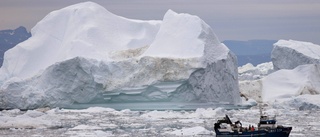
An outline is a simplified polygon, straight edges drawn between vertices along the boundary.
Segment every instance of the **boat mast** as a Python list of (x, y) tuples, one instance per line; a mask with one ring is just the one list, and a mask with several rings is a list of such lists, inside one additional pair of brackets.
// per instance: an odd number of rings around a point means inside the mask
[(263, 105), (259, 104), (260, 117), (261, 118), (263, 116), (262, 111), (262, 106)]

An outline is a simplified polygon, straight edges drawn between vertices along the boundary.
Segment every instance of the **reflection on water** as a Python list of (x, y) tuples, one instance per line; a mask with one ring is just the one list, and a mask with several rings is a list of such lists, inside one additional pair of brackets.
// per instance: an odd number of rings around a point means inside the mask
[(142, 110), (195, 110), (198, 108), (215, 108), (222, 107), (226, 109), (247, 109), (253, 106), (248, 105), (235, 105), (231, 104), (213, 103), (202, 103), (182, 102), (136, 102), (130, 103), (126, 102), (128, 103), (111, 103), (91, 104), (75, 104), (68, 106), (64, 107), (64, 108), (71, 109), (85, 109), (91, 107), (103, 107), (112, 108), (118, 110), (128, 109), (133, 110), (141, 111)]

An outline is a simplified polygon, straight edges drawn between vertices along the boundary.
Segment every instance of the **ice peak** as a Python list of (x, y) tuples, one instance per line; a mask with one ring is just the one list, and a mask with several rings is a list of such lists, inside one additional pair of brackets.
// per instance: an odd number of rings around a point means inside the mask
[(278, 46), (291, 48), (303, 54), (312, 58), (320, 59), (320, 46), (312, 43), (310, 42), (306, 42), (294, 40), (289, 39), (291, 40), (280, 40), (276, 43), (273, 45)]
[[(222, 45), (209, 26), (202, 20), (197, 16), (184, 13), (177, 13), (169, 9), (164, 16), (162, 24), (157, 35), (155, 39), (148, 49), (143, 55), (144, 56), (164, 57), (183, 58), (194, 58), (206, 56), (205, 58), (212, 58), (208, 60), (212, 60), (223, 53), (223, 57), (227, 56), (228, 51), (224, 45)], [(219, 51), (219, 53), (213, 52), (211, 51)]]

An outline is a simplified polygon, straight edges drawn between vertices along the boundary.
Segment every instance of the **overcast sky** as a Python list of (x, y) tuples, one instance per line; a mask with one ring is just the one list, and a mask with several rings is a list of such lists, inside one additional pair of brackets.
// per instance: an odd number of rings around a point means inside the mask
[[(206, 23), (210, 25), (221, 41), (224, 40), (239, 40), (262, 39), (290, 39), (313, 42), (320, 45), (320, 0), (92, 0), (115, 14), (129, 18), (146, 20), (151, 19), (161, 20), (168, 9), (171, 9), (179, 13), (181, 12), (196, 15), (203, 19)], [(25, 26), (29, 30), (39, 21), (50, 12), (86, 0), (0, 0), (0, 30), (7, 29), (13, 29), (19, 26)]]

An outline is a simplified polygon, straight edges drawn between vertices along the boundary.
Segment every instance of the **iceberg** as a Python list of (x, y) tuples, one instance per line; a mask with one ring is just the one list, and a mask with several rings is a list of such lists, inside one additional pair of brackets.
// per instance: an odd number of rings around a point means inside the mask
[(291, 70), (284, 69), (276, 71), (260, 79), (248, 81), (249, 80), (240, 81), (240, 92), (250, 98), (252, 98), (258, 101), (271, 102), (291, 99), (292, 98), (296, 98), (302, 95), (320, 95), (320, 82), (319, 84), (320, 78), (320, 64), (307, 64), (305, 65), (301, 65)]
[(263, 63), (256, 65), (258, 66), (254, 66), (250, 63), (247, 64), (242, 66), (238, 67), (239, 79), (239, 81), (252, 80), (260, 79), (268, 75), (274, 71), (272, 62), (265, 62), (267, 63)]
[(274, 44), (274, 48), (273, 48), (271, 56), (273, 65), (275, 70), (284, 69), (293, 69), (298, 66), (300, 65), (309, 64), (319, 64), (320, 62), (320, 46), (309, 42), (305, 42), (293, 40), (279, 40), (278, 42)]
[(145, 21), (129, 19), (112, 14), (100, 5), (92, 2), (83, 2), (50, 13), (31, 30), (32, 37), (6, 52), (3, 65), (0, 69), (0, 108), (5, 109), (9, 108), (32, 109), (42, 107), (65, 107), (76, 104), (100, 104), (144, 102), (190, 102), (203, 103), (222, 102), (232, 104), (237, 104), (241, 102), (238, 84), (237, 61), (236, 57), (225, 45), (220, 42), (210, 27), (202, 20), (196, 16), (183, 13), (179, 14), (171, 10), (167, 11), (162, 21), (156, 20)]
[(287, 102), (293, 99), (298, 98), (302, 95), (316, 95), (320, 94), (319, 87), (320, 89), (319, 76), (320, 46), (309, 42), (305, 42), (292, 40), (280, 40), (274, 44), (274, 48), (272, 52), (272, 59), (273, 69), (270, 63), (261, 64), (256, 67), (250, 64), (244, 65), (246, 66), (239, 67), (239, 84), (240, 92), (247, 97), (252, 98), (258, 101), (277, 103), (273, 101), (283, 102)]

